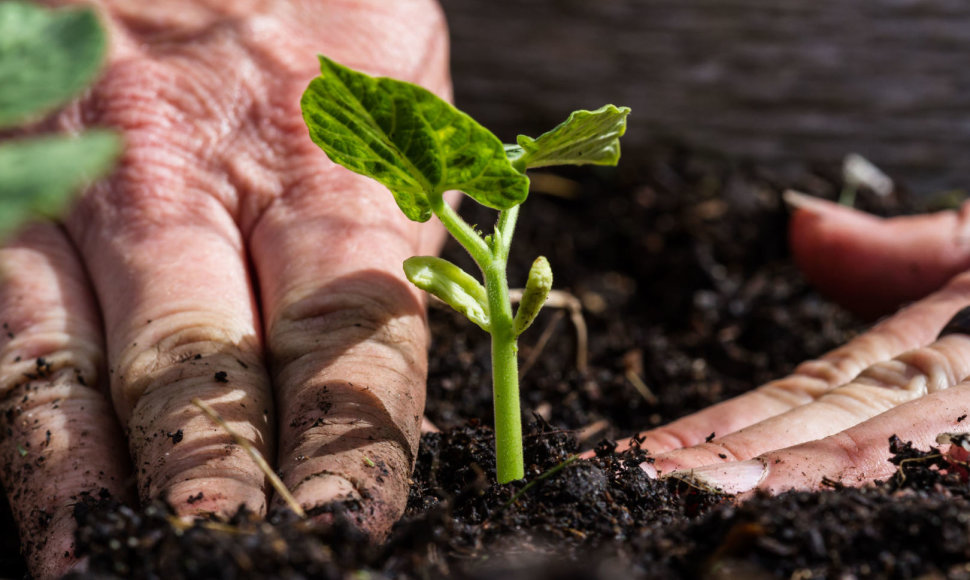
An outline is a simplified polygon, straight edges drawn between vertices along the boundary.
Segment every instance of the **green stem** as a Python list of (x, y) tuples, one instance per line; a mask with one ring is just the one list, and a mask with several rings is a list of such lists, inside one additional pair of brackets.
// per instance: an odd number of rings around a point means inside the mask
[(499, 250), (495, 252), (503, 259), (507, 261), (513, 235), (519, 212), (520, 206), (516, 206), (500, 212), (497, 224), (496, 224), (494, 237), (497, 241), (497, 247)]
[(524, 463), (518, 377), (517, 346), (505, 272), (505, 259), (495, 258), (484, 270), (490, 312), (492, 347), (493, 393), (495, 421), (497, 476), (499, 484), (524, 478)]
[(441, 193), (433, 193), (428, 195), (432, 210), (452, 236), (462, 245), (480, 267), (484, 269), (485, 265), (491, 261), (491, 251), (479, 234), (452, 209), (450, 205), (445, 202)]
[(432, 210), (455, 239), (466, 249), (482, 270), (486, 287), (492, 345), (493, 395), (494, 403), (497, 469), (499, 484), (524, 478), (524, 463), (518, 376), (517, 343), (506, 274), (509, 250), (518, 214), (517, 206), (501, 212), (489, 244), (444, 201), (441, 194), (429, 195)]

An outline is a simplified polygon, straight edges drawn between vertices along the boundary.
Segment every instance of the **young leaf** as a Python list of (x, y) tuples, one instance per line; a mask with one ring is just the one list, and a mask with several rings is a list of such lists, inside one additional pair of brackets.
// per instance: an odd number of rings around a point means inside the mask
[(321, 56), (321, 75), (312, 81), (301, 99), (301, 108), (312, 139), (335, 162), (353, 171), (375, 179), (390, 189), (402, 211), (412, 220), (423, 222), (431, 216), (430, 197), (454, 189), (461, 190), (483, 205), (502, 210), (520, 204), (528, 194), (528, 179), (511, 165), (498, 138), (471, 118), (425, 89), (412, 84), (388, 78), (376, 78), (351, 70)]
[(544, 304), (552, 287), (553, 281), (551, 266), (545, 257), (539, 256), (531, 266), (527, 281), (524, 291), (514, 318), (514, 335), (519, 335), (531, 325)]
[(106, 51), (106, 38), (94, 11), (90, 9), (48, 10), (30, 3), (20, 2), (0, 2), (0, 127), (7, 127), (31, 120), (62, 106), (92, 81), (99, 70)]
[(428, 256), (417, 256), (406, 259), (404, 263), (405, 274), (410, 282), (419, 288), (437, 297), (448, 304), (484, 330), (490, 332), (486, 290), (479, 282), (456, 265), (444, 259)]
[(506, 145), (506, 152), (511, 162), (520, 170), (555, 165), (581, 165), (585, 164), (608, 165), (616, 165), (620, 156), (619, 138), (626, 132), (626, 119), (630, 112), (630, 108), (607, 105), (594, 111), (581, 110), (573, 112), (568, 119), (555, 128), (535, 139), (521, 134), (517, 139), (518, 146)]
[(77, 137), (46, 136), (8, 141), (0, 144), (0, 206), (3, 210), (0, 214), (0, 236), (36, 214), (54, 215), (62, 210), (76, 190), (86, 183), (103, 175), (109, 171), (121, 148), (120, 140), (115, 134), (105, 131), (90, 131)]

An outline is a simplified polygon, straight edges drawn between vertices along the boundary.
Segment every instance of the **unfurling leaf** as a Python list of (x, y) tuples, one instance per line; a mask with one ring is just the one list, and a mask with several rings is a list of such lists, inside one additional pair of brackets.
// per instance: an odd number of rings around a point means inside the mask
[(375, 179), (390, 189), (400, 208), (410, 220), (423, 222), (431, 217), (429, 196), (455, 189), (462, 191), (483, 205), (502, 210), (521, 204), (528, 194), (528, 179), (511, 165), (498, 138), (471, 118), (425, 89), (413, 84), (384, 77), (376, 78), (348, 69), (321, 55), (321, 75), (311, 82), (301, 100), (301, 108), (312, 139), (335, 162), (355, 172)]
[(518, 146), (506, 145), (506, 152), (511, 162), (520, 170), (557, 165), (582, 165), (586, 164), (607, 165), (616, 165), (620, 157), (620, 149), (619, 138), (625, 133), (627, 116), (631, 113), (629, 108), (607, 105), (594, 111), (581, 110), (573, 112), (566, 121), (535, 139), (522, 135), (517, 138)]
[(519, 335), (530, 326), (547, 299), (553, 283), (553, 277), (551, 267), (546, 257), (541, 256), (536, 259), (531, 267), (524, 291), (514, 318), (514, 335)]
[(65, 104), (94, 80), (106, 53), (106, 37), (94, 11), (90, 8), (51, 11), (32, 3), (22, 2), (0, 2), (0, 127), (8, 127), (33, 120)]
[(428, 256), (415, 256), (404, 261), (404, 268), (407, 278), (417, 287), (439, 298), (487, 332), (490, 332), (486, 290), (479, 282), (456, 265), (444, 259)]
[(89, 131), (77, 137), (55, 136), (44, 136), (20, 139), (0, 144), (0, 216), (0, 236), (37, 213), (52, 216), (60, 212), (78, 189), (87, 183), (101, 177), (109, 171), (121, 149), (120, 139), (113, 133), (106, 131)]

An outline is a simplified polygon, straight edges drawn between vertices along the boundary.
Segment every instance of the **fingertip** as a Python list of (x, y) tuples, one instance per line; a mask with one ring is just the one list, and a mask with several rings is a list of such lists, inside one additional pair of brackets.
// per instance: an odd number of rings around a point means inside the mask
[(789, 226), (789, 243), (794, 261), (805, 276), (820, 292), (860, 316), (871, 319), (893, 312), (902, 304), (921, 298), (942, 286), (948, 279), (970, 266), (970, 247), (961, 232), (970, 216), (965, 208), (961, 213), (948, 211), (925, 215), (881, 218), (827, 201), (787, 192), (785, 198), (794, 209)]
[(703, 466), (687, 470), (674, 471), (666, 477), (681, 479), (703, 489), (718, 493), (733, 495), (743, 494), (752, 491), (764, 481), (768, 474), (768, 467), (763, 460), (756, 458), (751, 460), (723, 463)]
[[(293, 499), (315, 523), (334, 523), (341, 519), (374, 541), (383, 541), (393, 525), (403, 514), (408, 492), (408, 470), (388, 456), (388, 446), (379, 444), (368, 449), (348, 450), (335, 456), (325, 456), (304, 459), (298, 467), (284, 468), (284, 481), (291, 491)], [(278, 496), (273, 501), (278, 505), (284, 505), (284, 499)]]
[(786, 192), (785, 200), (795, 210), (792, 214), (789, 227), (789, 244), (794, 262), (807, 279), (822, 293), (854, 312), (866, 317), (876, 317), (888, 307), (877, 296), (870, 296), (866, 301), (866, 295), (874, 292), (864, 283), (865, 277), (857, 268), (868, 267), (859, 254), (871, 243), (866, 238), (879, 228), (879, 218), (822, 199)]
[(653, 466), (651, 461), (646, 461), (642, 463), (641, 462), (640, 467), (645, 473), (649, 479), (654, 480), (658, 479), (659, 475), (657, 469)]

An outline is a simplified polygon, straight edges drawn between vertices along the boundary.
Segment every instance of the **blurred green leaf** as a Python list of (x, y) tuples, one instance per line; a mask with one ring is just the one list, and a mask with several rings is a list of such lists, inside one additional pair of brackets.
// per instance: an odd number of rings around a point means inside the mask
[(121, 140), (113, 132), (92, 130), (76, 137), (58, 136), (42, 136), (8, 141), (0, 144), (0, 212), (0, 235), (7, 233), (24, 221), (39, 214), (54, 217), (63, 210), (77, 190), (86, 184), (108, 173), (121, 150)]
[(22, 2), (0, 2), (0, 127), (7, 127), (30, 121), (52, 111), (65, 104), (93, 81), (106, 54), (106, 36), (93, 9), (65, 9), (52, 11), (36, 5)]

